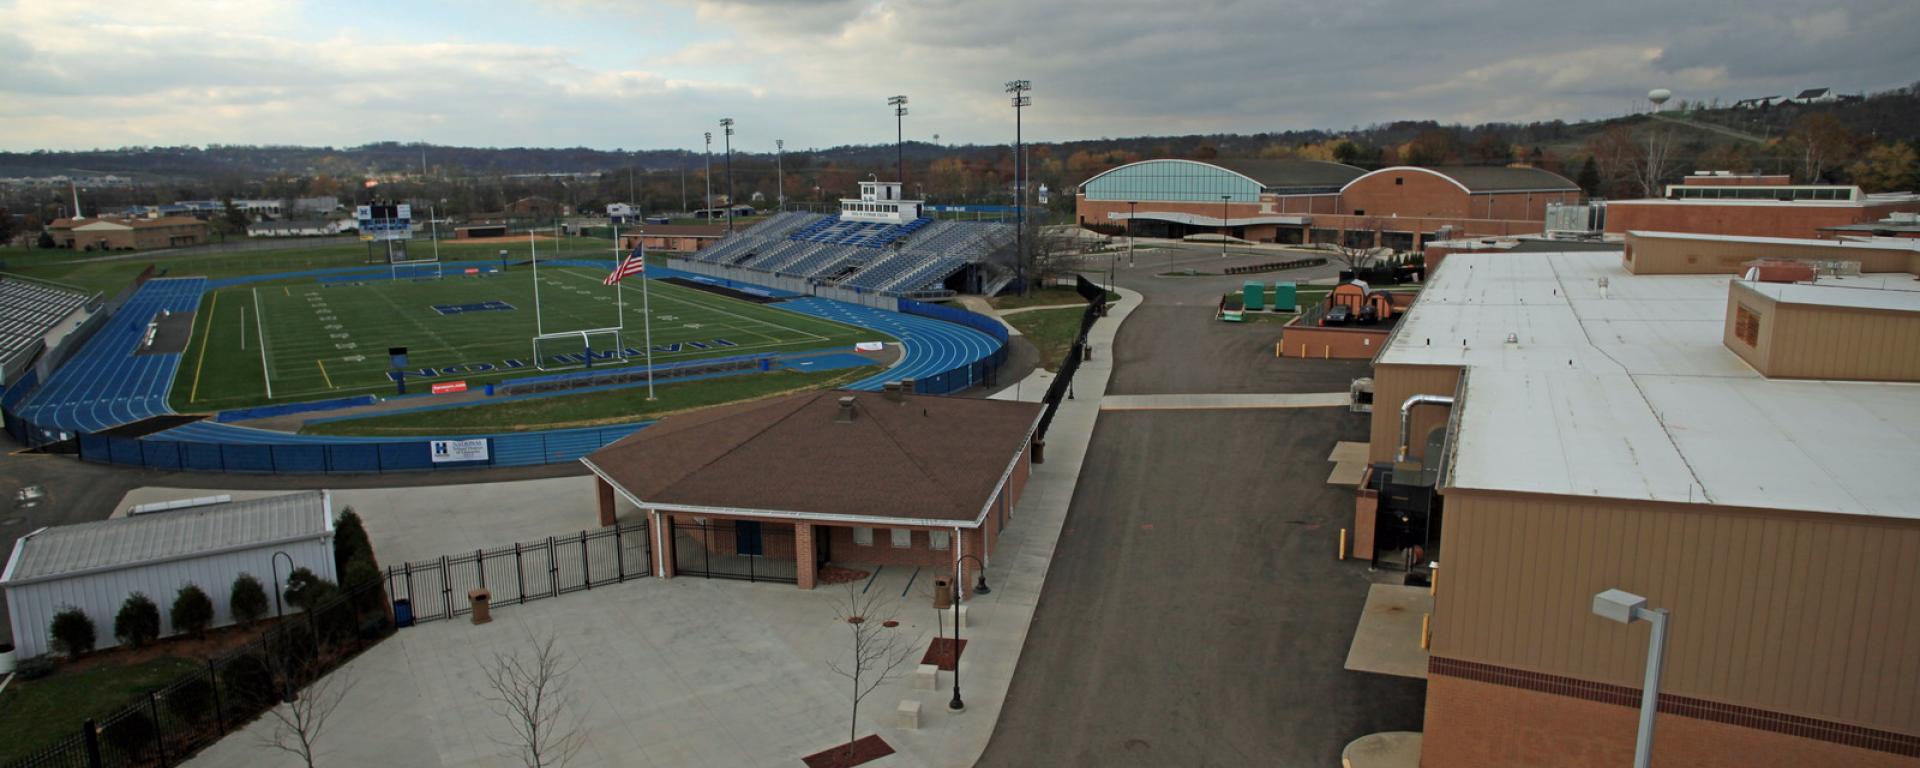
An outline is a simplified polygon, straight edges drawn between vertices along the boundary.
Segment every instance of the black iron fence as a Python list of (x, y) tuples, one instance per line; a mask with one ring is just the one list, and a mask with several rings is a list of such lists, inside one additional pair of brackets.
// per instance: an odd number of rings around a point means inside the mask
[(1094, 323), (1105, 314), (1107, 306), (1107, 290), (1082, 276), (1077, 277), (1076, 291), (1089, 302), (1082, 316), (1080, 327), (1076, 337), (1066, 354), (1042, 401), (1044, 410), (1036, 432), (1036, 440), (1044, 438), (1062, 400), (1071, 397), (1074, 375), (1086, 355), (1087, 337)]
[(512, 605), (651, 575), (651, 549), (646, 522), (640, 521), (567, 536), (415, 562), (386, 569), (385, 584), (394, 601), (395, 617), (401, 625), (466, 615), (472, 611), (471, 590), (487, 589), (491, 605)]
[(183, 675), (167, 685), (136, 697), (107, 717), (85, 721), (76, 733), (9, 764), (8, 768), (111, 768), (176, 765), (280, 703), (289, 690), (298, 690), (393, 633), (382, 580), (374, 579), (344, 590), (308, 611), (293, 613), (267, 624), (256, 639), (208, 660), (204, 668)]
[(787, 583), (797, 582), (796, 540), (793, 525), (749, 521), (709, 520), (671, 521), (670, 530), (673, 537), (676, 575)]

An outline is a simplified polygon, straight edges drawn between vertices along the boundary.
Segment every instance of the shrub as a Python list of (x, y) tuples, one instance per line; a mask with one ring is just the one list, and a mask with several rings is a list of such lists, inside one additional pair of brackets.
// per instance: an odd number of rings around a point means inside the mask
[(145, 712), (134, 711), (102, 729), (107, 744), (122, 755), (136, 760), (153, 748), (157, 730), (153, 721)]
[[(369, 559), (357, 558), (346, 564), (341, 573), (343, 583), (351, 588), (364, 586), (370, 582), (377, 582), (381, 577), (379, 570)], [(381, 604), (383, 594), (379, 586), (374, 586), (363, 589), (355, 595), (352, 601), (356, 611), (363, 612), (373, 610)]]
[(115, 619), (114, 628), (115, 636), (130, 647), (137, 648), (159, 637), (161, 620), (157, 605), (143, 593), (136, 592), (128, 596)]
[(241, 573), (235, 580), (231, 588), (230, 611), (238, 623), (248, 626), (266, 614), (268, 607), (268, 596), (262, 583), (251, 574)]
[(313, 620), (312, 614), (288, 619), (285, 623), (277, 626), (267, 639), (275, 668), (289, 674), (308, 669), (318, 657), (317, 633), (318, 628), (308, 623)]
[(230, 707), (247, 711), (257, 711), (270, 706), (278, 697), (275, 677), (266, 659), (257, 653), (247, 653), (231, 660), (220, 673), (224, 690)]
[(304, 567), (293, 569), (288, 578), (284, 596), (287, 602), (305, 611), (311, 611), (314, 607), (323, 603), (338, 592), (337, 586)]
[(170, 619), (175, 631), (191, 633), (195, 638), (204, 637), (205, 631), (213, 619), (214, 609), (211, 600), (204, 591), (194, 584), (188, 584), (179, 590), (170, 610)]
[(375, 562), (370, 541), (360, 517), (349, 507), (339, 516), (335, 526), (334, 548), (336, 572), (341, 574), (345, 585), (356, 585), (355, 581), (345, 577), (345, 565), (356, 559), (364, 559), (370, 563)]
[(214, 688), (208, 678), (200, 675), (194, 675), (167, 692), (165, 698), (168, 710), (181, 720), (189, 724), (197, 724), (203, 721), (212, 711), (214, 704)]
[(22, 680), (28, 681), (42, 679), (53, 674), (56, 669), (55, 663), (51, 656), (42, 655), (20, 661), (16, 664), (15, 671)]
[(96, 630), (92, 619), (78, 608), (68, 607), (60, 612), (53, 618), (49, 630), (49, 634), (54, 646), (72, 658), (76, 658), (94, 649), (96, 642)]

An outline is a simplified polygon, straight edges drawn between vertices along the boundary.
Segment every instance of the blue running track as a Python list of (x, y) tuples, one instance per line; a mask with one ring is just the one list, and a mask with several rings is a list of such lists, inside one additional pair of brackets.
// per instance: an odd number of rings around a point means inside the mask
[(166, 402), (181, 354), (137, 354), (149, 321), (161, 311), (194, 312), (207, 288), (207, 280), (196, 278), (158, 278), (145, 283), (114, 316), (17, 411), (24, 421), (46, 428), (92, 433), (153, 416), (170, 413)]
[(780, 302), (780, 308), (867, 328), (883, 331), (900, 339), (904, 350), (903, 362), (884, 372), (848, 385), (847, 389), (878, 390), (887, 382), (908, 378), (927, 379), (993, 355), (1001, 343), (987, 334), (964, 326), (914, 315), (880, 310), (854, 304), (815, 297)]

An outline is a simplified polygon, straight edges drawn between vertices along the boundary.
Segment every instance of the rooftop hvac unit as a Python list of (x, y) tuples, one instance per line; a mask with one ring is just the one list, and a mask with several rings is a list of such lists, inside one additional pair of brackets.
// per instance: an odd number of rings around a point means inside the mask
[(1888, 216), (1888, 222), (1896, 224), (1920, 224), (1920, 212), (1893, 212)]
[(1605, 228), (1605, 203), (1586, 203), (1574, 204), (1548, 203), (1545, 214), (1545, 231), (1549, 237), (1558, 239), (1598, 237)]
[(1810, 260), (1820, 275), (1831, 277), (1856, 277), (1862, 275), (1861, 262), (1852, 260), (1824, 259)]

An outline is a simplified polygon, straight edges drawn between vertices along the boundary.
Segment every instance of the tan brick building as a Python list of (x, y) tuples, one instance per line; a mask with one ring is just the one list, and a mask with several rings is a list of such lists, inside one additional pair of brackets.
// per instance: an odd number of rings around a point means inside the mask
[(691, 253), (717, 244), (726, 233), (725, 225), (676, 225), (646, 224), (633, 231), (621, 231), (620, 246), (623, 251), (629, 251), (642, 244), (651, 251)]
[(1920, 212), (1920, 196), (1910, 193), (1870, 194), (1853, 185), (1790, 184), (1785, 176), (1744, 176), (1712, 172), (1687, 176), (1680, 184), (1668, 185), (1664, 198), (1609, 201), (1606, 207), (1606, 232), (1653, 231), (1771, 237), (1808, 238), (1833, 236), (1835, 228), (1875, 223), (1900, 213)]
[(208, 239), (207, 223), (191, 217), (165, 217), (161, 218), (113, 218), (57, 219), (46, 228), (57, 247), (86, 251), (142, 250), (188, 246), (205, 243)]
[(991, 569), (999, 532), (1012, 521), (1032, 467), (1031, 445), (1041, 413), (1040, 404), (912, 394), (893, 383), (883, 392), (821, 391), (717, 407), (670, 417), (581, 459), (598, 477), (601, 523), (612, 524), (620, 497), (644, 511), (651, 531), (658, 577), (686, 574), (792, 581), (805, 590), (815, 587), (822, 567), (906, 565), (933, 568), (936, 574), (960, 572), (963, 591), (970, 590), (982, 568)]
[(1672, 612), (1653, 763), (1692, 766), (1914, 766), (1920, 759), (1920, 578), (1920, 478), (1909, 466), (1920, 448), (1920, 284), (1905, 272), (1778, 283), (1751, 282), (1730, 275), (1629, 272), (1619, 252), (1527, 254), (1459, 253), (1446, 259), (1375, 362), (1371, 458), (1413, 483), (1429, 478), (1445, 521), (1424, 556), (1437, 562), (1422, 766), (1610, 766), (1630, 764), (1648, 633), (1645, 623), (1624, 626), (1592, 615), (1592, 596), (1611, 587), (1635, 593)]
[(1341, 164), (1303, 160), (1234, 160), (1198, 161), (1163, 159), (1137, 162), (1106, 171), (1081, 183), (1076, 212), (1081, 225), (1125, 229), (1129, 223), (1140, 236), (1171, 237), (1220, 232), (1252, 241), (1302, 244), (1340, 242), (1416, 251), (1429, 239), (1535, 233), (1543, 229), (1547, 204), (1580, 202), (1580, 189), (1564, 177), (1533, 167), (1466, 166), (1435, 168), (1400, 166), (1371, 171)]

